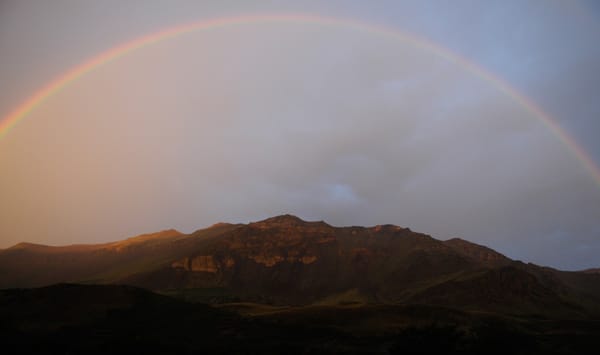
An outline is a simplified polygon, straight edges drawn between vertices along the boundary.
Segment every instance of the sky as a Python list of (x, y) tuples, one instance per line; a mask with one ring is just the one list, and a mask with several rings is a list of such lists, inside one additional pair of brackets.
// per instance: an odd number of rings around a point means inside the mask
[[(323, 220), (336, 226), (392, 223), (442, 239), (459, 237), (491, 247), (512, 258), (567, 270), (600, 267), (600, 184), (591, 173), (590, 164), (600, 165), (600, 45), (600, 6), (595, 1), (243, 1), (1, 0), (0, 9), (0, 122), (37, 91), (73, 68), (114, 47), (168, 28), (217, 19), (254, 15), (300, 14), (345, 20), (344, 24), (330, 21), (249, 21), (185, 33), (129, 52), (86, 73), (48, 97), (0, 139), (0, 249), (23, 241), (53, 245), (105, 242), (170, 228), (188, 233), (220, 221), (246, 223), (289, 212), (307, 220)], [(546, 122), (522, 103), (536, 104), (591, 160), (586, 166)], [(500, 81), (520, 96), (510, 95)]]

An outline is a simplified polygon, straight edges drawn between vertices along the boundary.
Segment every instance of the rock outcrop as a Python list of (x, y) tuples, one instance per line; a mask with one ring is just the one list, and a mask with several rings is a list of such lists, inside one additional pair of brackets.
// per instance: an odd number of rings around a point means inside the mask
[(224, 270), (233, 268), (235, 265), (235, 260), (230, 257), (224, 258), (220, 260), (216, 259), (211, 255), (199, 255), (201, 256), (188, 257), (172, 262), (171, 267), (177, 269), (182, 269), (188, 271), (197, 272), (201, 272), (216, 273)]

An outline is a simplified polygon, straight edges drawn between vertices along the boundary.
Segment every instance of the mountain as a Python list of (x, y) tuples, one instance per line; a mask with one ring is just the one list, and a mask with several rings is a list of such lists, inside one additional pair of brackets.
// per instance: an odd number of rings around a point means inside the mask
[(194, 249), (197, 242), (205, 238), (220, 234), (232, 228), (230, 224), (221, 224), (196, 232), (191, 235), (186, 235), (174, 230), (168, 230), (156, 233), (142, 235), (117, 242), (91, 245), (49, 246), (27, 243), (20, 243), (10, 248), (0, 251), (0, 288), (15, 287), (32, 287), (43, 286), (63, 282), (111, 283), (126, 275), (156, 268), (171, 260), (186, 254), (188, 250)]
[(578, 318), (594, 317), (600, 313), (600, 274), (591, 272), (565, 272), (512, 260), (492, 249), (457, 238), (444, 241), (394, 225), (380, 225), (372, 227), (334, 227), (322, 221), (308, 222), (292, 215), (283, 215), (248, 224), (218, 224), (187, 235), (171, 230), (106, 244), (53, 247), (22, 243), (0, 252), (0, 288), (43, 286), (61, 282), (131, 285), (195, 301), (214, 303), (240, 301), (279, 305), (422, 304), (456, 308), (468, 311), (483, 311), (534, 316)]

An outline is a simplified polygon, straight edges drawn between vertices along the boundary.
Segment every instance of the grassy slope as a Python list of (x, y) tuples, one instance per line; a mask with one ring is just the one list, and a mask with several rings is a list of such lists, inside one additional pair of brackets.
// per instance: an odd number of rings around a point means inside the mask
[(419, 305), (370, 305), (279, 307), (250, 304), (228, 304), (215, 308), (199, 304), (191, 304), (131, 287), (110, 286), (58, 285), (41, 289), (0, 291), (0, 329), (3, 335), (4, 353), (124, 353), (287, 353), (369, 353), (520, 354), (592, 354), (600, 331), (600, 322), (540, 319), (501, 316), (492, 313), (468, 312), (442, 307)]

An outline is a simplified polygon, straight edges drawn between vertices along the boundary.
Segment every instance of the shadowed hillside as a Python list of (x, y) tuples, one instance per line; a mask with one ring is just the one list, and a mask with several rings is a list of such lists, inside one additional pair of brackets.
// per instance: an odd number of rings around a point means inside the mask
[(72, 281), (98, 283), (108, 283), (130, 274), (154, 269), (163, 265), (168, 264), (171, 260), (186, 254), (190, 248), (194, 248), (197, 242), (220, 234), (235, 227), (234, 225), (222, 224), (186, 235), (174, 230), (169, 230), (156, 233), (143, 235), (112, 243), (89, 245), (78, 245), (54, 247), (27, 243), (21, 243), (7, 249), (0, 251), (0, 271), (10, 270), (10, 272), (0, 272), (0, 288), (13, 287), (32, 287), (48, 285), (55, 283)]
[(241, 353), (285, 353), (289, 354), (322, 353), (420, 354), (425, 353), (466, 354), (589, 354), (595, 353), (593, 347), (600, 332), (600, 323), (592, 321), (555, 321), (526, 318), (516, 318), (423, 305), (370, 305), (279, 307), (251, 304), (225, 304), (217, 308), (200, 304), (193, 304), (128, 286), (61, 284), (37, 289), (12, 289), (0, 291), (0, 330), (3, 336), (3, 351), (8, 354), (44, 353), (49, 354), (82, 353), (88, 354)]

